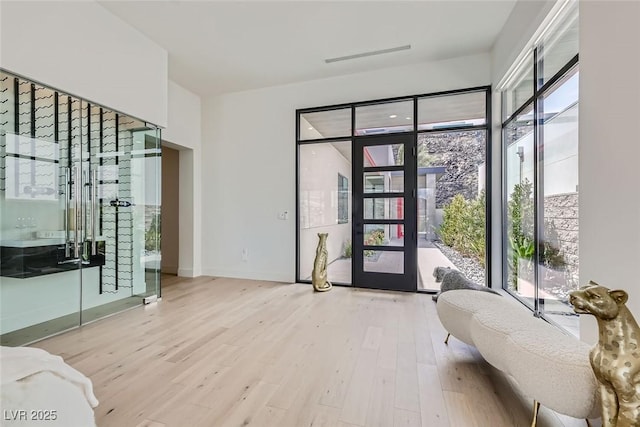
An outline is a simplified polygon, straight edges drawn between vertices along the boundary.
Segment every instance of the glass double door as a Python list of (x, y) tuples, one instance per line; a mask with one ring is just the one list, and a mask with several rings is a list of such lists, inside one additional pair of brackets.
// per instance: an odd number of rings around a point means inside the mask
[(356, 286), (392, 290), (415, 291), (417, 286), (416, 193), (416, 172), (413, 134), (391, 134), (383, 136), (355, 138), (353, 148), (353, 262), (352, 266), (353, 282)]
[(160, 235), (160, 142), (158, 129), (141, 121), (6, 73), (0, 73), (0, 172), (0, 252), (2, 266), (0, 270), (0, 344), (5, 345), (22, 345), (142, 303), (142, 296), (159, 295)]

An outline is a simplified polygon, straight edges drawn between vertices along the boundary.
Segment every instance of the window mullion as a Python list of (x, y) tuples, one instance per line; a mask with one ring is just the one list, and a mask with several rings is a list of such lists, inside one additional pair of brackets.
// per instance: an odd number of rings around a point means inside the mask
[(538, 143), (539, 129), (539, 114), (538, 93), (540, 73), (539, 72), (539, 48), (537, 47), (533, 50), (534, 64), (533, 70), (534, 76), (533, 80), (534, 88), (533, 119), (533, 162), (534, 166), (533, 173), (534, 177), (533, 181), (533, 190), (534, 210), (533, 208), (534, 224), (533, 230), (534, 236), (533, 270), (534, 288), (534, 316), (540, 316), (541, 312), (539, 293), (539, 243), (539, 207), (538, 203), (539, 195), (539, 177), (540, 167), (539, 163), (540, 147)]

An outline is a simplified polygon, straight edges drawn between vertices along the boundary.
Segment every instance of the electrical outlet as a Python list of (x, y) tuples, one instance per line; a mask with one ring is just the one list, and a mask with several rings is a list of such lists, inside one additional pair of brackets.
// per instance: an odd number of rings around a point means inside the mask
[(247, 262), (248, 260), (248, 249), (243, 247), (241, 257), (242, 257), (242, 261)]

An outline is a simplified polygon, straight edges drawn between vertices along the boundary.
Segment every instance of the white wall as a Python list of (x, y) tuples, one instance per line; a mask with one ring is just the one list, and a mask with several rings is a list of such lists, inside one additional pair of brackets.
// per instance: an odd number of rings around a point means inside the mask
[[(625, 289), (630, 295), (628, 306), (640, 321), (640, 273), (638, 269), (640, 258), (640, 170), (640, 140), (635, 129), (640, 113), (640, 2), (589, 1), (580, 3), (580, 120), (579, 125), (580, 151), (579, 155), (580, 203), (580, 275), (582, 283), (592, 280), (608, 287)], [(596, 323), (588, 316), (582, 316), (581, 336), (589, 341), (597, 341)]]
[[(203, 100), (202, 182), (206, 189), (202, 196), (203, 223), (202, 228), (203, 274), (292, 282), (295, 274), (295, 216), (291, 214), (288, 221), (277, 220), (278, 211), (295, 212), (295, 148), (295, 109), (300, 108), (464, 88), (490, 84), (490, 59), (488, 54), (393, 68), (258, 90), (228, 94)], [(242, 262), (242, 248), (248, 248), (248, 261)]]
[(12, 2), (2, 1), (0, 5), (0, 67), (24, 77), (161, 126), (167, 126), (167, 77), (168, 73), (167, 52), (93, 1), (76, 2), (18, 1)]
[(178, 276), (195, 277), (201, 275), (201, 220), (202, 216), (201, 205), (201, 164), (202, 160), (201, 151), (201, 98), (170, 80), (169, 83), (168, 127), (162, 130), (163, 145), (179, 150), (179, 180), (180, 184), (179, 199), (179, 255)]

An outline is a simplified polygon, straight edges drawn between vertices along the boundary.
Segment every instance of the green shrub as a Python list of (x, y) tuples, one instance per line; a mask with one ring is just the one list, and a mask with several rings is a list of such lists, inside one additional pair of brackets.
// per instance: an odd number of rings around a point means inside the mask
[(475, 199), (469, 201), (459, 194), (454, 197), (449, 204), (444, 207), (443, 212), (443, 222), (438, 231), (441, 239), (444, 244), (451, 247), (463, 255), (469, 257), (476, 259), (480, 264), (484, 266), (485, 260), (485, 254), (486, 228), (485, 224), (486, 212), (486, 197), (484, 191)]
[[(534, 220), (534, 211), (533, 185), (526, 177), (520, 184), (515, 185), (510, 197), (507, 207), (508, 225), (507, 235), (512, 255), (508, 258), (509, 280), (513, 285), (517, 286), (518, 266), (519, 260), (532, 261), (535, 255)], [(558, 236), (554, 224), (550, 221), (545, 220), (545, 240), (538, 243), (538, 258), (541, 264), (547, 267), (557, 269), (564, 267), (566, 263), (557, 245)]]
[(509, 279), (514, 286), (517, 286), (518, 268), (519, 260), (533, 260), (535, 250), (534, 235), (534, 214), (533, 185), (526, 177), (521, 183), (515, 185), (507, 205), (507, 237), (511, 251), (511, 255), (508, 259)]

